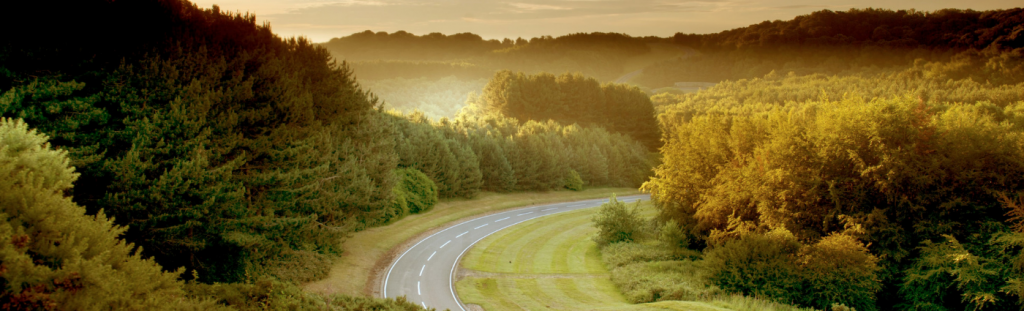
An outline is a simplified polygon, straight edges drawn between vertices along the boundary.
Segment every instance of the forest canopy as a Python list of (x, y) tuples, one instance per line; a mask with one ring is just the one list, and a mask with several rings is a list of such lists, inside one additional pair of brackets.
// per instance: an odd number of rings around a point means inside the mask
[[(491, 117), (429, 120), (422, 114), (387, 114), (380, 101), (358, 84), (347, 62), (336, 63), (328, 50), (303, 38), (280, 39), (251, 14), (225, 13), (215, 7), (205, 11), (184, 0), (115, 1), (67, 1), (60, 6), (30, 2), (19, 3), (18, 11), (48, 14), (54, 28), (67, 30), (54, 38), (40, 30), (19, 32), (0, 42), (0, 114), (16, 136), (30, 135), (31, 145), (61, 157), (47, 161), (58, 166), (32, 178), (60, 180), (60, 185), (40, 190), (54, 195), (71, 217), (95, 219), (103, 239), (93, 241), (113, 253), (95, 258), (93, 246), (84, 245), (85, 260), (122, 261), (153, 284), (138, 287), (140, 304), (177, 299), (162, 307), (307, 308), (314, 305), (334, 308), (419, 309), (406, 301), (320, 296), (298, 290), (295, 284), (325, 278), (347, 234), (429, 210), (440, 198), (473, 197), (481, 191), (539, 191), (609, 185), (638, 187), (652, 172), (647, 149), (631, 137), (599, 128)], [(31, 241), (46, 242), (53, 228), (33, 231), (30, 221), (25, 230), (12, 226), (13, 248), (23, 254), (4, 261), (2, 302), (36, 304), (45, 308), (87, 308), (103, 299), (124, 300), (123, 292), (104, 293), (87, 273), (100, 273), (112, 281), (134, 272), (83, 270), (81, 279), (67, 271), (17, 279), (42, 270), (13, 262), (45, 262), (50, 254), (22, 245)], [(7, 219), (14, 222), (47, 206), (10, 198), (4, 204)], [(3, 148), (20, 156), (20, 142), (4, 140)], [(26, 170), (11, 163), (0, 175), (21, 174)], [(73, 240), (78, 231), (68, 230), (55, 244)], [(76, 290), (87, 298), (67, 300), (66, 294)], [(4, 20), (0, 26), (14, 30), (18, 21)]]
[[(967, 50), (929, 59), (918, 58), (886, 69), (854, 63), (839, 74), (773, 71), (758, 77), (724, 81), (707, 90), (688, 94), (660, 94), (653, 97), (664, 132), (663, 162), (646, 186), (659, 206), (661, 219), (678, 225), (687, 248), (705, 251), (704, 260), (715, 286), (731, 291), (771, 297), (777, 300), (821, 309), (837, 302), (862, 310), (958, 310), (962, 309), (1001, 310), (1020, 308), (1020, 232), (1015, 215), (1021, 190), (1022, 129), (1017, 114), (1024, 102), (1024, 81), (1020, 80), (1021, 49), (1006, 50), (991, 46), (982, 51)], [(844, 242), (849, 253), (827, 250), (837, 257), (831, 268), (811, 260), (790, 262), (775, 257), (803, 256), (817, 245)], [(849, 287), (848, 293), (828, 298), (804, 290), (822, 282)], [(789, 278), (768, 274), (767, 266), (794, 274)], [(804, 279), (810, 266), (820, 278)], [(877, 278), (874, 284), (853, 282)], [(737, 273), (754, 277), (749, 279), (736, 278)]]

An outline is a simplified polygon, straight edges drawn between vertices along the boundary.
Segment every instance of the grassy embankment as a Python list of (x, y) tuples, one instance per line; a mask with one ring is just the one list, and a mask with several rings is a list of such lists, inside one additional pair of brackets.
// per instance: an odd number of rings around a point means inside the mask
[[(511, 310), (695, 310), (758, 310), (791, 309), (770, 302), (739, 296), (720, 296), (707, 301), (664, 301), (641, 304), (630, 304), (610, 279), (610, 272), (602, 261), (600, 248), (591, 239), (596, 232), (592, 220), (599, 209), (591, 208), (531, 220), (499, 232), (481, 241), (470, 250), (462, 261), (461, 278), (455, 286), (464, 303), (481, 305), (486, 311)], [(644, 204), (643, 216), (650, 217), (656, 211), (648, 204)]]
[(613, 193), (621, 196), (639, 194), (638, 190), (631, 188), (594, 188), (577, 192), (569, 191), (532, 192), (504, 194), (485, 192), (473, 199), (454, 199), (441, 202), (432, 209), (425, 213), (410, 215), (389, 225), (370, 229), (355, 233), (344, 242), (344, 254), (335, 263), (329, 276), (325, 279), (303, 285), (306, 290), (327, 294), (337, 293), (350, 295), (375, 296), (379, 290), (378, 273), (387, 268), (402, 246), (408, 242), (414, 243), (417, 237), (425, 236), (454, 222), (458, 222), (466, 218), (514, 208), (540, 204), (610, 197)]

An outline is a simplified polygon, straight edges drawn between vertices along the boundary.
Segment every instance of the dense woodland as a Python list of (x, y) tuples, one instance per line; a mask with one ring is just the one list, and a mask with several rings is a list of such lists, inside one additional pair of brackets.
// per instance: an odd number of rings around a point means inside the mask
[[(665, 248), (681, 247), (678, 252), (659, 255), (649, 248), (608, 243), (607, 254), (636, 258), (625, 263), (671, 280), (702, 280), (701, 286), (675, 287), (665, 293), (687, 297), (719, 291), (752, 295), (817, 309), (855, 308), (859, 310), (1015, 310), (1024, 305), (1021, 210), (1024, 129), (1017, 113), (1024, 104), (1024, 57), (1020, 39), (1022, 11), (1018, 9), (992, 12), (945, 10), (930, 13), (880, 10), (822, 11), (790, 21), (768, 22), (718, 34), (675, 37), (698, 48), (703, 55), (661, 64), (666, 84), (717, 70), (720, 75), (706, 80), (724, 81), (711, 89), (689, 94), (660, 94), (653, 97), (664, 133), (661, 164), (644, 188), (651, 191), (661, 212), (654, 224), (609, 232), (638, 232), (616, 241), (655, 239)], [(897, 44), (880, 35), (886, 29), (903, 29), (905, 42)], [(657, 292), (656, 277), (645, 286), (629, 286), (640, 293)], [(623, 275), (619, 284), (645, 281)], [(651, 270), (657, 265), (678, 265), (676, 269)], [(637, 294), (641, 301), (659, 299)]]
[[(406, 301), (305, 293), (295, 285), (325, 277), (345, 235), (428, 210), (441, 199), (472, 198), (480, 192), (543, 191), (600, 186), (639, 186), (652, 193), (659, 216), (646, 220), (621, 203), (608, 204), (597, 219), (599, 244), (616, 282), (632, 302), (701, 298), (738, 293), (802, 307), (838, 310), (1012, 310), (1024, 305), (1024, 114), (1024, 10), (991, 11), (947, 10), (932, 12), (875, 10), (821, 11), (786, 21), (768, 22), (714, 34), (651, 38), (601, 33), (497, 41), (466, 33), (454, 35), (362, 32), (316, 45), (303, 38), (281, 39), (252, 15), (200, 9), (185, 0), (108, 1), (83, 0), (49, 4), (21, 2), (13, 9), (62, 31), (35, 29), (10, 33), (0, 45), (0, 175), (11, 176), (0, 181), (0, 309), (338, 309), (419, 310)], [(700, 92), (655, 92), (678, 82), (721, 82)], [(21, 20), (5, 19), (0, 27), (22, 30)], [(632, 71), (631, 85), (607, 83)]]
[[(516, 120), (502, 114), (431, 121), (422, 114), (392, 114), (358, 84), (347, 64), (334, 61), (326, 49), (302, 39), (279, 39), (267, 25), (257, 25), (254, 16), (199, 9), (189, 2), (177, 0), (126, 1), (72, 1), (56, 7), (23, 2), (23, 12), (46, 12), (60, 34), (28, 31), (14, 34), (0, 46), (0, 115), (4, 118), (0, 167), (16, 179), (3, 181), (4, 247), (1, 306), (16, 309), (92, 309), (117, 306), (142, 309), (215, 308), (350, 308), (419, 309), (404, 301), (314, 295), (297, 289), (296, 283), (324, 278), (346, 234), (427, 210), (440, 199), (475, 196), (479, 191), (549, 190), (609, 185), (637, 187), (650, 176), (653, 164), (646, 148), (631, 137), (592, 126)], [(48, 213), (42, 206), (60, 211), (52, 221), (38, 218)], [(14, 30), (18, 21), (6, 20), (3, 26)], [(130, 42), (118, 38), (141, 38)]]

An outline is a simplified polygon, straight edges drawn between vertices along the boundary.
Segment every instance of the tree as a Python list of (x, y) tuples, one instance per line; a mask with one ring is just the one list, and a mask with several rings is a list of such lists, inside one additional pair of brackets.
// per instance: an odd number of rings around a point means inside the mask
[(643, 220), (639, 214), (639, 202), (630, 209), (625, 202), (618, 201), (614, 194), (608, 203), (605, 203), (600, 207), (599, 214), (594, 217), (593, 221), (599, 232), (594, 238), (598, 245), (604, 245), (621, 242), (631, 242), (641, 239)]
[(0, 182), (0, 282), (3, 289), (0, 299), (0, 307), (7, 309), (76, 310), (127, 309), (169, 310), (183, 302), (181, 285), (175, 273), (165, 272), (152, 259), (143, 259), (133, 246), (117, 238), (127, 229), (117, 226), (102, 213), (92, 216), (86, 215), (84, 208), (74, 203), (66, 195), (78, 177), (65, 151), (52, 149), (47, 141), (48, 137), (33, 130), (20, 120), (1, 118), (0, 123), (0, 175), (6, 176)]

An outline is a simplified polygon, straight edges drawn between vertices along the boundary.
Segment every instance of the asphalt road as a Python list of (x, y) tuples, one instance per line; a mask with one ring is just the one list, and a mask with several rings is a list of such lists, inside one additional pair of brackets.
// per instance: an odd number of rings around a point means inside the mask
[[(609, 200), (605, 198), (543, 205), (517, 209), (472, 219), (444, 229), (423, 239), (404, 252), (390, 267), (385, 278), (382, 291), (384, 298), (405, 296), (408, 301), (441, 310), (462, 311), (466, 310), (455, 293), (453, 279), (458, 261), (472, 245), (490, 234), (527, 220), (562, 212), (599, 206)], [(641, 199), (648, 200), (649, 194), (618, 197), (618, 200), (631, 203)]]

